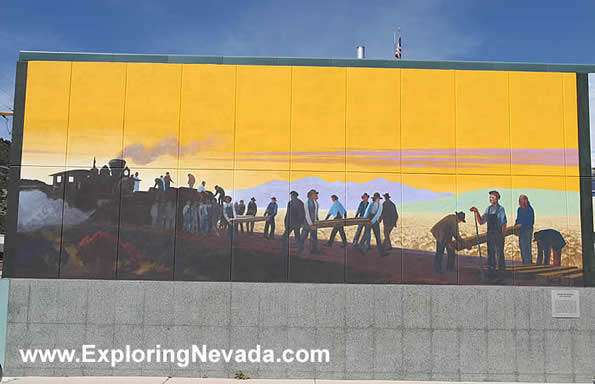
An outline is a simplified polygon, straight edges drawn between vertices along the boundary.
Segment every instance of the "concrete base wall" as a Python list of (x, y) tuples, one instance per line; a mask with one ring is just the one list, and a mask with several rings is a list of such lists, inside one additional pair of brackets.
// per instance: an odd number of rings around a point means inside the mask
[[(534, 287), (306, 284), (64, 280), (11, 279), (9, 293), (5, 371), (6, 376), (39, 375), (115, 375), (231, 377), (239, 370), (253, 378), (411, 379), (420, 380), (590, 382), (595, 374), (595, 288), (580, 288), (581, 317), (577, 319), (556, 319), (551, 316), (551, 288)], [(139, 348), (154, 348), (156, 344), (171, 348), (188, 348), (193, 344), (206, 344), (211, 348), (252, 348), (259, 344), (278, 353), (286, 348), (329, 348), (331, 360), (329, 364), (234, 363), (198, 364), (182, 369), (173, 364), (121, 364), (112, 370), (107, 364), (59, 363), (22, 364), (18, 350), (22, 348), (79, 348), (83, 344), (95, 344), (100, 348), (123, 348), (127, 344)]]

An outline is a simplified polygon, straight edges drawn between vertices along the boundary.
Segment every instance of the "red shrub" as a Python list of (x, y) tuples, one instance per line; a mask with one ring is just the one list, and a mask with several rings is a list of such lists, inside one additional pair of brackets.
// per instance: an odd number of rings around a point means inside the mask
[(141, 264), (141, 254), (137, 247), (132, 243), (121, 242), (118, 250), (118, 238), (106, 232), (101, 231), (96, 233), (91, 236), (86, 236), (78, 243), (78, 254), (83, 264), (87, 267), (107, 272), (113, 269), (113, 260), (105, 255), (115, 255), (117, 249), (118, 251), (119, 265), (129, 271), (133, 271), (139, 268)]

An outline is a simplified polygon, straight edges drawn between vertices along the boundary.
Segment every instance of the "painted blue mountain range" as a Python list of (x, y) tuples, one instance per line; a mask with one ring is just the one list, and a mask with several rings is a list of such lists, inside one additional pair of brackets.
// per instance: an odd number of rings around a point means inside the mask
[(316, 189), (319, 193), (319, 202), (322, 209), (330, 208), (331, 202), (330, 196), (335, 194), (348, 210), (356, 210), (361, 200), (361, 196), (365, 191), (370, 195), (377, 191), (382, 195), (387, 192), (391, 195), (391, 199), (397, 204), (401, 204), (405, 202), (426, 201), (448, 197), (454, 195), (450, 193), (439, 193), (424, 189), (418, 189), (396, 182), (392, 182), (382, 178), (377, 178), (364, 183), (358, 183), (350, 181), (346, 183), (339, 181), (329, 182), (317, 177), (307, 177), (291, 182), (274, 180), (250, 189), (238, 190), (232, 194), (235, 201), (242, 199), (246, 202), (255, 196), (258, 206), (265, 206), (274, 195), (277, 199), (280, 207), (286, 206), (290, 191), (294, 190), (299, 193), (299, 198), (303, 200), (307, 199), (307, 192), (311, 189)]

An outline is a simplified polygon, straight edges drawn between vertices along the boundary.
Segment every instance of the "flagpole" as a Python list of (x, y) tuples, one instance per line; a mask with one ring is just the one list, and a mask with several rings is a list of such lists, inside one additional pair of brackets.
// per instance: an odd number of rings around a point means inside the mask
[(397, 40), (397, 32), (393, 30), (393, 51), (395, 56), (397, 60), (401, 60), (402, 58), (401, 36), (401, 31), (399, 26), (398, 29), (398, 34), (399, 36)]
[[(401, 32), (400, 27), (398, 27), (399, 41), (401, 41)], [(402, 60), (402, 47), (399, 48), (401, 48), (400, 53), (399, 61), (400, 60)]]

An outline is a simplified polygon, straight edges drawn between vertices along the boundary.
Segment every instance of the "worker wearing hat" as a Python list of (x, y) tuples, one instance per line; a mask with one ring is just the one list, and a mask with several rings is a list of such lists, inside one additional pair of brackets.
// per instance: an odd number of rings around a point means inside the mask
[(295, 191), (290, 191), (290, 199), (288, 203), (284, 220), (285, 226), (285, 231), (282, 237), (282, 246), (283, 252), (286, 256), (289, 248), (289, 237), (292, 231), (293, 232), (297, 242), (298, 250), (298, 254), (302, 252), (304, 247), (303, 244), (303, 240), (301, 234), (301, 230), (305, 222), (304, 203), (298, 198), (299, 194)]
[[(256, 216), (257, 210), (256, 200), (253, 196), (247, 206), (247, 208), (246, 215), (251, 216)], [(247, 227), (246, 230), (249, 235), (253, 234), (254, 225), (254, 221), (247, 223)]]
[(370, 203), (363, 217), (369, 219), (369, 223), (366, 226), (362, 242), (359, 244), (358, 249), (360, 253), (364, 254), (364, 249), (370, 245), (371, 237), (371, 233), (373, 230), (375, 237), (378, 251), (380, 256), (386, 256), (386, 252), (384, 250), (380, 235), (380, 219), (383, 207), (379, 200), (383, 199), (377, 191), (373, 196), (373, 202)]
[(312, 188), (307, 195), (308, 199), (306, 203), (304, 208), (305, 218), (305, 224), (302, 233), (302, 237), (304, 242), (310, 235), (310, 253), (320, 253), (320, 250), (318, 242), (317, 231), (317, 227), (312, 227), (312, 223), (319, 221), (319, 209), (318, 196), (319, 192)]
[(384, 240), (383, 247), (385, 251), (391, 250), (392, 246), (390, 236), (392, 230), (396, 227), (398, 219), (398, 213), (395, 205), (390, 199), (391, 197), (389, 193), (385, 193), (384, 196), (385, 200), (383, 204), (381, 219), (383, 224), (384, 236)]
[(504, 250), (505, 237), (507, 222), (506, 214), (504, 208), (499, 204), (500, 196), (498, 191), (493, 190), (489, 192), (489, 198), (490, 204), (486, 209), (483, 215), (480, 215), (478, 210), (475, 206), (470, 209), (475, 215), (479, 225), (487, 224), (487, 237), (488, 259), (488, 271), (491, 275), (496, 269), (496, 256), (499, 271), (505, 271)]
[(450, 243), (453, 238), (458, 242), (462, 244), (463, 240), (459, 233), (459, 229), (458, 224), (461, 222), (465, 223), (465, 212), (457, 212), (454, 214), (447, 215), (435, 224), (430, 231), (436, 239), (436, 251), (434, 259), (434, 271), (437, 273), (442, 273), (442, 259), (445, 248), (448, 256), (447, 261), (447, 271), (451, 272), (455, 270), (455, 251)]
[(228, 236), (229, 240), (233, 243), (237, 235), (237, 225), (233, 224), (232, 219), (236, 218), (237, 214), (236, 210), (234, 206), (231, 202), (232, 202), (232, 197), (228, 195), (224, 197), (223, 213), (223, 217), (228, 229)]
[(265, 223), (264, 234), (265, 239), (274, 239), (275, 231), (275, 218), (277, 214), (278, 210), (278, 206), (276, 197), (271, 197), (271, 201), (265, 210), (264, 215), (267, 219)]
[[(369, 195), (365, 192), (361, 197), (362, 201), (360, 203), (356, 212), (355, 218), (363, 218), (367, 208), (369, 204)], [(356, 231), (355, 236), (354, 234), (353, 245), (354, 247), (358, 245), (359, 240), (361, 233), (362, 230), (364, 226), (363, 224), (359, 224)]]
[[(236, 202), (234, 205), (237, 215), (243, 216), (244, 215), (246, 210), (246, 206), (244, 202), (244, 200), (239, 200), (239, 204), (236, 200)], [(243, 234), (244, 230), (244, 223), (240, 222), (239, 225), (239, 229)]]

